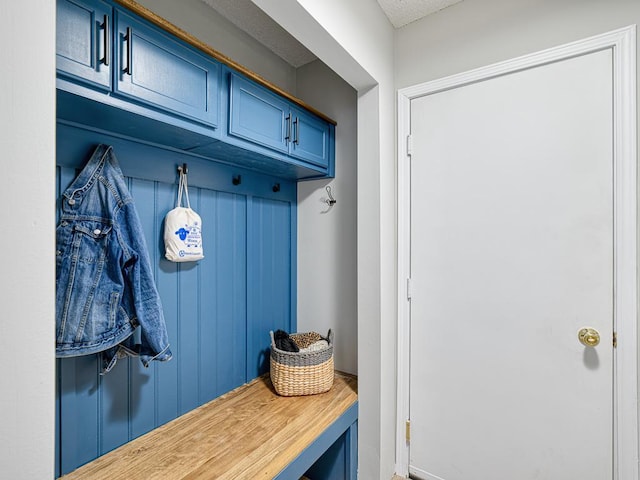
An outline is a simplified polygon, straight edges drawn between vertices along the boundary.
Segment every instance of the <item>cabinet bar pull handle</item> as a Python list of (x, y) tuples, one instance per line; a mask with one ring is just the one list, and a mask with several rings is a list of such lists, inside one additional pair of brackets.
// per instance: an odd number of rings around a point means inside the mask
[(109, 16), (105, 14), (104, 19), (102, 26), (103, 30), (103, 38), (104, 56), (102, 62), (105, 66), (109, 66), (110, 57), (110, 53), (109, 30)]
[(123, 72), (131, 76), (132, 74), (132, 31), (131, 27), (127, 27), (126, 32), (124, 39), (127, 42), (126, 57), (127, 64)]
[(297, 116), (293, 123), (294, 127), (294, 138), (293, 143), (297, 145), (298, 143), (299, 145), (299, 120)]
[(289, 115), (285, 118), (286, 126), (286, 134), (284, 138), (287, 144), (290, 140), (291, 136), (291, 115)]

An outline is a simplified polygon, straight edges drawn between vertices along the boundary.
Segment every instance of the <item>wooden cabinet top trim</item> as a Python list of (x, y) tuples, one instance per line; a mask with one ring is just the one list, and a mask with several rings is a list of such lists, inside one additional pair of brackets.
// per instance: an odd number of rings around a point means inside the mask
[(279, 87), (273, 84), (254, 72), (241, 65), (219, 52), (189, 33), (185, 31), (133, 0), (113, 0), (118, 4), (128, 9), (143, 18), (213, 58), (241, 73), (257, 83), (273, 91), (299, 106), (313, 113), (331, 124), (336, 125), (337, 122)]

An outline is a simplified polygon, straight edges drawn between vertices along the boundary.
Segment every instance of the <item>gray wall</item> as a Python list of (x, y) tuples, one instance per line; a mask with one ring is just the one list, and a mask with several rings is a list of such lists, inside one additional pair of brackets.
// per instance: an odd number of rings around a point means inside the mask
[[(326, 332), (330, 327), (335, 333), (335, 360), (337, 370), (357, 374), (357, 258), (356, 242), (357, 158), (357, 92), (323, 63), (318, 60), (297, 69), (297, 87), (298, 97), (337, 121), (336, 136), (336, 179), (299, 182), (298, 188), (298, 330)], [(337, 202), (330, 210), (325, 201), (328, 196), (325, 189), (327, 185), (331, 187), (333, 195)]]

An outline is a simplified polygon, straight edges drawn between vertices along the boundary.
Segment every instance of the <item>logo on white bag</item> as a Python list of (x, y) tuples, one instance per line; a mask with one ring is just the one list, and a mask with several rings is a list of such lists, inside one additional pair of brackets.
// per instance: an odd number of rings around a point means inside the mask
[(184, 242), (186, 248), (199, 248), (202, 242), (201, 231), (200, 227), (199, 222), (194, 222), (193, 226), (186, 224), (173, 233), (176, 235)]

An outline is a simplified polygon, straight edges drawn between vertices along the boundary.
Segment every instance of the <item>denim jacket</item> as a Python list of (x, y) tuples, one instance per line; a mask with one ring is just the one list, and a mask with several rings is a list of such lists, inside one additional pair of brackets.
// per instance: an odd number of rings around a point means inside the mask
[[(57, 228), (56, 277), (56, 356), (62, 358), (102, 352), (103, 374), (113, 368), (118, 358), (128, 355), (139, 357), (146, 368), (152, 360), (166, 361), (171, 358), (165, 322), (158, 292), (154, 283), (151, 265), (140, 221), (117, 160), (110, 146), (99, 145), (85, 167), (63, 194), (61, 201), (62, 214)], [(132, 335), (139, 325), (141, 334)]]

